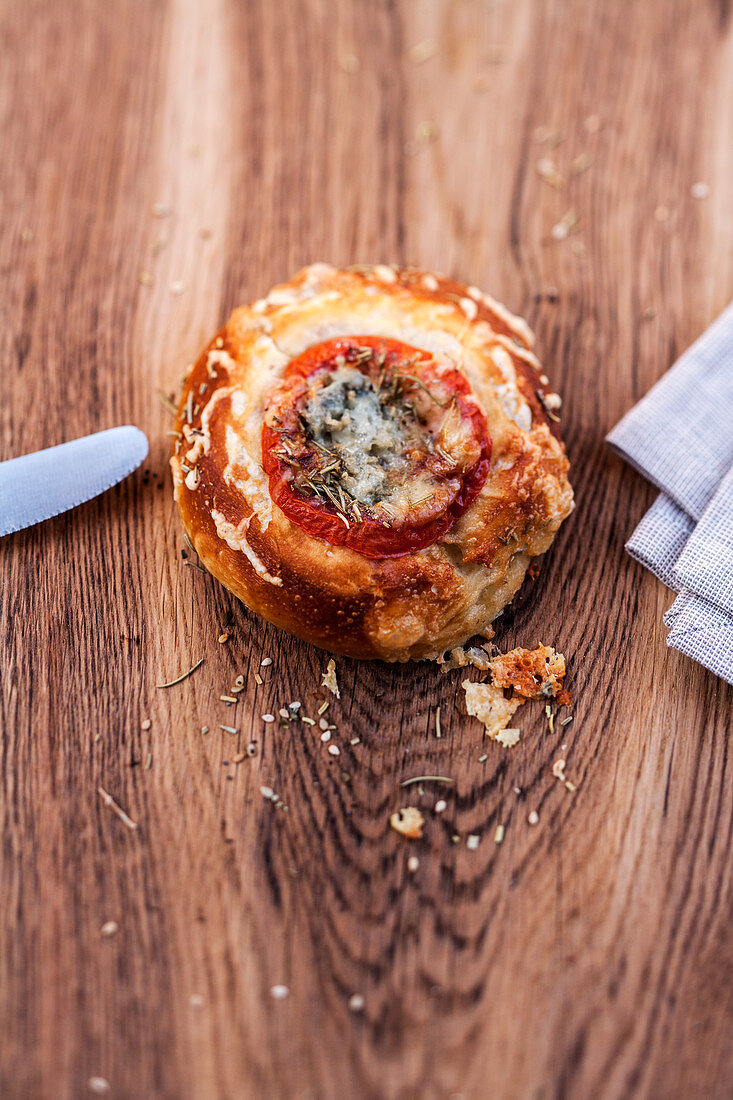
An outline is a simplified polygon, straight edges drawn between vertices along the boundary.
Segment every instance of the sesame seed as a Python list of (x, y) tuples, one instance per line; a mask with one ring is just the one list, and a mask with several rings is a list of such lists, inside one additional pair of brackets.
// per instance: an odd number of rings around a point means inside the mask
[(416, 872), (419, 867), (419, 861), (418, 857), (413, 855), (408, 858), (407, 862), (407, 866), (408, 870), (412, 873)]
[(97, 1095), (103, 1095), (109, 1093), (111, 1087), (108, 1081), (104, 1078), (97, 1076), (89, 1077), (88, 1084), (89, 1091)]
[(446, 810), (447, 806), (447, 802), (441, 799), (436, 802), (434, 809), (436, 813), (442, 813)]
[(358, 744), (362, 741), (359, 737), (355, 737), (350, 740), (350, 745), (354, 746)]
[(415, 140), (418, 142), (430, 142), (436, 139), (438, 135), (438, 128), (434, 121), (427, 119), (417, 124), (415, 131)]
[(538, 824), (539, 820), (539, 814), (535, 811), (531, 811), (528, 816), (527, 820), (530, 825), (534, 825)]
[(327, 729), (320, 734), (320, 739), (323, 743), (328, 742), (331, 738), (331, 731)]
[(339, 65), (343, 72), (349, 75), (354, 75), (359, 71), (361, 66), (358, 57), (352, 53), (345, 53), (339, 57)]
[(141, 723), (141, 730), (146, 731), (150, 729), (152, 724), (150, 719), (146, 717)]
[(582, 153), (572, 161), (570, 166), (571, 174), (576, 175), (580, 175), (591, 167), (593, 162), (591, 156), (586, 153)]
[(262, 715), (261, 716), (262, 721), (266, 723), (271, 723), (275, 721), (275, 716), (271, 714), (267, 713)]
[(363, 996), (359, 994), (354, 994), (349, 998), (348, 1006), (351, 1011), (356, 1013), (362, 1011), (365, 1006), (365, 1000)]
[(565, 186), (565, 180), (552, 159), (548, 157), (543, 157), (537, 163), (537, 172), (544, 181), (557, 190), (563, 190)]
[(260, 791), (263, 797), (268, 800), (272, 800), (276, 798), (275, 793), (273, 789), (267, 786), (261, 786)]
[(466, 843), (468, 850), (474, 851), (478, 848), (480, 841), (480, 835), (472, 834), (467, 837)]
[(328, 748), (329, 753), (334, 756), (340, 756), (340, 750), (337, 745), (331, 744)]
[(690, 190), (691, 197), (697, 200), (703, 200), (709, 197), (710, 193), (710, 188), (707, 183), (700, 181), (693, 184)]
[(284, 985), (275, 985), (270, 989), (270, 993), (273, 998), (277, 1000), (282, 1000), (288, 997), (289, 993), (288, 987)]
[(327, 730), (329, 728), (329, 724), (327, 720), (323, 718), (319, 718), (319, 728), (323, 730)]
[(192, 1008), (200, 1008), (204, 1006), (205, 1001), (204, 997), (200, 994), (192, 994), (189, 999), (189, 1003)]
[(100, 933), (103, 937), (110, 937), (116, 934), (119, 930), (119, 924), (115, 921), (111, 920), (106, 922), (101, 926)]
[(414, 45), (409, 51), (409, 59), (413, 64), (418, 65), (430, 60), (437, 52), (437, 47), (435, 43), (428, 40), (424, 40)]
[(268, 657), (266, 657), (262, 659), (261, 663), (261, 667), (268, 667), (273, 664), (272, 659), (273, 658)]

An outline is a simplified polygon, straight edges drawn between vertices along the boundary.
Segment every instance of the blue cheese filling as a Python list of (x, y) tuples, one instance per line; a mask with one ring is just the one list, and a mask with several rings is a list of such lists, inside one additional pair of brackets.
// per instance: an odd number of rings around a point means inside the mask
[(426, 472), (417, 472), (408, 455), (413, 448), (425, 449), (426, 435), (409, 407), (383, 400), (368, 376), (352, 366), (345, 365), (337, 368), (305, 404), (301, 416), (306, 431), (319, 448), (336, 456), (341, 464), (341, 483), (350, 496), (365, 507), (386, 506), (397, 514), (405, 513), (412, 503), (422, 500), (435, 489), (434, 479)]

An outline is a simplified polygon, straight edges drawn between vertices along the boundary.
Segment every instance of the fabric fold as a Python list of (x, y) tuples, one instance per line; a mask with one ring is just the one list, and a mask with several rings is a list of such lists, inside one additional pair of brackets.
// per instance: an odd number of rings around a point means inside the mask
[(607, 441), (613, 449), (662, 491), (625, 544), (628, 553), (679, 595), (663, 618), (669, 630), (667, 644), (733, 684), (733, 308), (732, 304), (609, 434)]

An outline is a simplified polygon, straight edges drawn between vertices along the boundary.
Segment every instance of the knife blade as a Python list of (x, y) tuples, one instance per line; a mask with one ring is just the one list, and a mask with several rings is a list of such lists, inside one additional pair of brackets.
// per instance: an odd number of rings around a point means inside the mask
[(148, 441), (144, 433), (134, 426), (127, 425), (106, 430), (37, 452), (0, 462), (0, 537), (50, 518), (89, 500), (110, 488), (130, 474), (142, 463), (148, 452)]

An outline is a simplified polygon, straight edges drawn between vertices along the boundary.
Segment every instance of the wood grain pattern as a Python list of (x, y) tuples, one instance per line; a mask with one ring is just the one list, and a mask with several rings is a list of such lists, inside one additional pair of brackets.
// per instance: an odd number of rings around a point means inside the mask
[[(443, 2), (114, 0), (110, 3), (8, 0), (0, 8), (4, 56), (0, 80), (3, 305), (0, 458), (123, 422), (138, 422), (152, 441), (147, 467), (101, 499), (0, 544), (0, 1094), (4, 1098), (79, 1098), (98, 1075), (122, 1098), (340, 1097), (725, 1097), (733, 1090), (733, 952), (730, 941), (733, 775), (727, 761), (733, 691), (665, 647), (661, 618), (670, 594), (624, 555), (623, 542), (654, 492), (603, 447), (603, 434), (729, 302), (733, 280), (733, 34), (728, 0)], [(476, 282), (528, 316), (552, 380), (562, 392), (577, 504), (532, 588), (525, 589), (497, 631), (501, 647), (550, 641), (570, 657), (575, 722), (549, 734), (540, 706), (522, 716), (523, 740), (511, 753), (484, 742), (461, 705), (460, 672), (338, 661), (343, 700), (331, 706), (339, 758), (302, 726), (263, 725), (259, 716), (297, 698), (315, 715), (326, 657), (255, 620), (209, 578), (186, 565), (167, 472), (167, 420), (153, 390), (169, 389), (229, 309), (314, 259), (413, 262)], [(409, 801), (426, 812), (425, 838), (409, 846), (388, 827), (388, 813)], [(424, 772), (452, 776), (455, 787), (399, 790), (398, 781)], [(550, 154), (570, 182), (558, 193), (538, 177), (536, 162)], [(96, 796), (102, 784), (140, 825), (131, 833)], [(556, 242), (549, 230), (571, 206), (579, 212), (578, 234)], [(240, 672), (248, 684), (234, 712), (218, 700)], [(572, 796), (551, 775), (560, 753), (579, 788)], [(204, 656), (205, 664), (177, 688), (154, 687)], [(533, 140), (540, 125), (563, 133), (555, 149)], [(587, 151), (593, 167), (571, 179), (570, 161)], [(437, 53), (417, 64), (409, 50), (428, 40)], [(259, 754), (237, 765), (231, 760), (254, 737)], [(289, 807), (279, 811), (259, 793), (270, 785)], [(696, 179), (711, 185), (708, 200), (689, 197)], [(352, 993), (364, 996), (363, 1013), (349, 1011)], [(232, 640), (216, 640), (231, 613)]]

